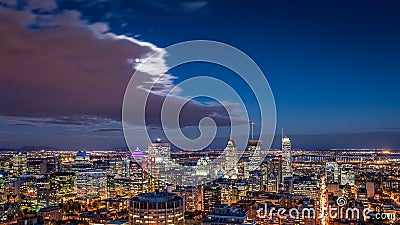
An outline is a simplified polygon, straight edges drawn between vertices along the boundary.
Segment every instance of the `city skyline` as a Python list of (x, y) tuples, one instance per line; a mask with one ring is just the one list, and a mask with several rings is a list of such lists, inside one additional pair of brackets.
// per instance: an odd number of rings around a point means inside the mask
[(253, 0), (0, 0), (0, 223), (6, 225), (334, 225), (400, 225), (400, 79), (400, 1), (352, 0), (325, 1), (315, 0), (289, 1)]

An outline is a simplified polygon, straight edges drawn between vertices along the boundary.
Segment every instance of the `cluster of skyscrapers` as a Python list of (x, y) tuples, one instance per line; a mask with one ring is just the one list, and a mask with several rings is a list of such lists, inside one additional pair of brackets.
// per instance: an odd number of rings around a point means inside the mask
[[(293, 151), (291, 140), (282, 135), (282, 146), (280, 150), (263, 151), (261, 140), (250, 140), (246, 149), (241, 156), (234, 140), (228, 140), (224, 151), (210, 150), (205, 153), (172, 151), (169, 143), (159, 139), (149, 144), (148, 149), (143, 151), (137, 148), (129, 152), (113, 150), (109, 151), (56, 151), (4, 152), (0, 153), (0, 217), (1, 224), (179, 224), (320, 224), (365, 224), (378, 221), (382, 224), (393, 224), (399, 214), (400, 186), (399, 155), (393, 152), (373, 151)], [(370, 209), (370, 218), (330, 218), (323, 209), (330, 207), (347, 209), (354, 207)], [(308, 217), (291, 217), (289, 212), (294, 209), (299, 211), (304, 210), (311, 213)], [(376, 220), (380, 212), (395, 216), (393, 218)], [(348, 205), (338, 205), (338, 199), (347, 199)], [(259, 214), (269, 209), (268, 216)], [(284, 209), (278, 212), (271, 209)]]

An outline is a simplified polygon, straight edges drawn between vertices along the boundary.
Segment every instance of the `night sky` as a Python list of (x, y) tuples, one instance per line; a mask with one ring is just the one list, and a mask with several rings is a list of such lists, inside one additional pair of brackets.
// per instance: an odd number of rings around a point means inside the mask
[[(75, 149), (94, 148), (104, 149), (125, 146), (121, 125), (121, 107), (125, 88), (135, 69), (135, 59), (144, 57), (159, 49), (181, 41), (203, 39), (219, 41), (232, 45), (249, 55), (265, 73), (274, 94), (277, 113), (277, 134), (283, 126), (286, 134), (292, 139), (294, 148), (318, 149), (343, 148), (383, 148), (400, 149), (400, 22), (400, 1), (236, 1), (228, 0), (209, 1), (113, 0), (0, 0), (0, 148), (18, 148), (24, 146), (50, 146)], [(207, 74), (227, 81), (238, 91), (246, 102), (252, 120), (258, 121), (257, 107), (251, 94), (229, 71), (215, 66), (199, 64), (173, 69), (168, 73), (172, 75), (161, 84), (161, 90), (169, 90), (173, 85), (190, 77)], [(193, 104), (187, 108), (201, 117), (213, 112), (224, 113), (222, 108)], [(272, 147), (278, 147), (280, 143), (279, 136)], [(193, 121), (187, 119), (188, 126), (195, 125)], [(150, 79), (151, 75), (143, 77), (143, 81)]]

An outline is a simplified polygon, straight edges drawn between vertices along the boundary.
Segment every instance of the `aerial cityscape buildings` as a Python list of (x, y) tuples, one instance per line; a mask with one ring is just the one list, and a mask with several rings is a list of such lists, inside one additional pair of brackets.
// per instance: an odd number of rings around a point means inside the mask
[[(209, 150), (206, 155), (194, 152), (171, 151), (170, 144), (165, 141), (157, 140), (149, 145), (150, 158), (138, 148), (131, 151), (112, 150), (108, 151), (87, 151), (43, 150), (24, 152), (16, 151), (4, 151), (0, 153), (0, 219), (3, 224), (162, 224), (346, 224), (392, 224), (399, 219), (400, 181), (400, 152), (385, 150), (329, 150), (319, 151), (293, 150), (291, 140), (287, 137), (282, 137), (282, 150), (269, 150), (266, 158), (260, 159), (258, 152), (262, 142), (251, 140), (244, 155), (240, 157), (233, 140), (228, 140), (225, 150)], [(184, 180), (191, 179), (191, 176), (174, 177), (181, 180), (171, 185), (168, 180), (160, 181), (150, 174), (166, 169), (163, 163), (166, 159), (184, 164), (196, 165), (195, 176), (206, 177), (215, 172), (218, 178), (206, 184), (186, 187)], [(338, 210), (342, 208), (347, 212), (368, 210), (367, 214), (337, 217), (328, 214), (327, 210)], [(207, 165), (221, 154), (227, 159), (225, 164), (211, 172)], [(261, 161), (260, 166), (249, 167)], [(298, 216), (291, 216), (294, 212), (299, 212)], [(301, 216), (306, 211), (308, 216)]]
[[(226, 0), (0, 0), (0, 225), (400, 225), (400, 0), (336, 0), (332, 1)], [(278, 128), (285, 127), (285, 133), (276, 132)]]

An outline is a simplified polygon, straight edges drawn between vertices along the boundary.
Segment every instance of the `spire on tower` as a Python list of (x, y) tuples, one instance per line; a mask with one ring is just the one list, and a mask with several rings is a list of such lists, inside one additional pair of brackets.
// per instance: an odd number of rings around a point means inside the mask
[(254, 140), (254, 127), (255, 123), (252, 121), (250, 121), (251, 129), (251, 139)]

